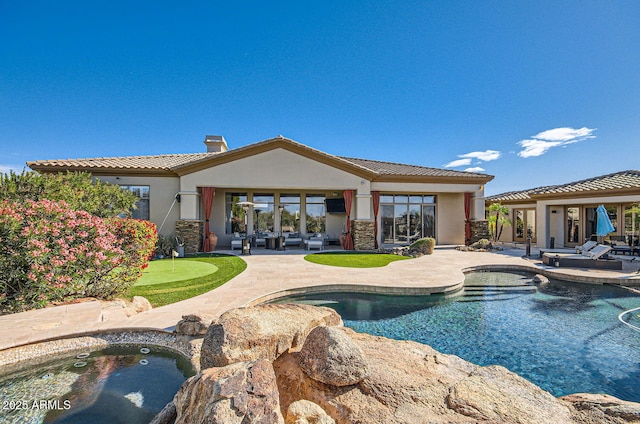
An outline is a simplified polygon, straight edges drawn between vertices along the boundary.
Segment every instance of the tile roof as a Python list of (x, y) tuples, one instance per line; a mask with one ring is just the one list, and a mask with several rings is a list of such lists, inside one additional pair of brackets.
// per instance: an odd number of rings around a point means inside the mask
[(279, 136), (274, 138), (233, 149), (220, 153), (173, 154), (145, 156), (111, 157), (76, 159), (40, 160), (26, 163), (30, 168), (41, 171), (78, 170), (84, 170), (92, 172), (122, 171), (141, 172), (157, 172), (178, 175), (187, 168), (195, 166), (206, 166), (211, 159), (228, 157), (249, 154), (253, 150), (268, 147), (272, 143), (283, 143), (279, 146), (291, 146), (299, 151), (306, 151), (314, 157), (318, 157), (344, 164), (377, 176), (424, 177), (472, 179), (482, 178), (486, 182), (492, 179), (491, 175), (450, 170), (380, 161), (336, 156), (321, 151), (284, 137)]
[(634, 188), (640, 189), (640, 171), (636, 170), (628, 170), (591, 178), (565, 184), (541, 188), (536, 190), (535, 194), (540, 195), (569, 193), (592, 191), (615, 190), (622, 190)]
[(553, 196), (559, 196), (585, 193), (597, 195), (598, 192), (617, 191), (624, 191), (637, 189), (640, 193), (640, 171), (636, 170), (629, 170), (586, 179), (564, 184), (539, 187), (526, 190), (508, 192), (486, 197), (484, 202), (508, 202), (533, 200), (538, 197)]
[(366, 168), (381, 175), (419, 176), (447, 177), (478, 178), (476, 177), (491, 178), (488, 174), (484, 174), (467, 172), (428, 167), (380, 161), (364, 159), (344, 157), (339, 158), (348, 161)]
[(173, 154), (146, 156), (108, 157), (76, 159), (40, 160), (26, 163), (33, 169), (68, 168), (96, 169), (97, 170), (105, 169), (140, 170), (155, 170), (170, 171), (177, 167), (215, 155), (217, 153), (195, 153), (191, 154)]
[(530, 194), (537, 189), (530, 189), (528, 190), (507, 192), (495, 195), (485, 197), (485, 202), (493, 203), (500, 202), (520, 201), (524, 201), (531, 200)]

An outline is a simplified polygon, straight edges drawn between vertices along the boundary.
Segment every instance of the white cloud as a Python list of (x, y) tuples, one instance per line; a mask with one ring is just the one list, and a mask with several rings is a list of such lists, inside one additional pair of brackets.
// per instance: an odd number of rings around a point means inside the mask
[(464, 158), (473, 158), (477, 159), (481, 161), (489, 161), (496, 160), (500, 158), (502, 154), (500, 151), (492, 150), (488, 150), (481, 152), (472, 152), (458, 156)]
[(455, 160), (444, 165), (445, 168), (465, 166), (471, 165), (473, 159), (478, 160), (478, 163), (489, 161), (496, 160), (502, 156), (502, 154), (500, 151), (492, 150), (487, 150), (485, 151), (477, 151), (464, 154), (457, 156), (462, 159)]
[(472, 160), (469, 158), (464, 158), (466, 159), (461, 159), (455, 160), (444, 165), (442, 165), (446, 168), (464, 166), (470, 165)]
[(591, 134), (596, 130), (584, 127), (579, 129), (576, 129), (565, 127), (544, 131), (532, 137), (535, 139), (550, 141), (577, 142), (589, 138), (596, 138)]
[(529, 140), (523, 140), (518, 143), (523, 149), (517, 155), (524, 158), (540, 156), (544, 154), (550, 149), (557, 146), (564, 144), (558, 141), (554, 142), (533, 139)]
[(596, 138), (593, 134), (595, 129), (585, 128), (576, 129), (565, 127), (561, 127), (541, 132), (529, 139), (516, 143), (523, 148), (517, 155), (524, 158), (541, 156), (553, 147), (564, 146), (582, 141), (587, 139)]
[(484, 168), (480, 167), (472, 167), (464, 169), (464, 172), (472, 172), (470, 173), (484, 172), (485, 170)]

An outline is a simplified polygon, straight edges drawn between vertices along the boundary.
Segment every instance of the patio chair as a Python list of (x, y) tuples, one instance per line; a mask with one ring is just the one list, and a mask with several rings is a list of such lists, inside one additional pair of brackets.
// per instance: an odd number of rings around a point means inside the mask
[(237, 239), (235, 238), (231, 240), (231, 250), (238, 249), (242, 249), (242, 239)]
[(266, 247), (266, 238), (270, 235), (265, 233), (257, 232), (255, 236), (255, 245), (256, 247), (263, 246), (261, 247)]
[(231, 250), (238, 249), (242, 249), (242, 238), (240, 237), (240, 233), (236, 232), (235, 234), (234, 232), (234, 237), (231, 241)]
[(303, 240), (299, 233), (295, 232), (287, 232), (282, 234), (285, 238), (285, 246), (299, 246), (302, 244)]
[(320, 250), (324, 250), (324, 237), (320, 236), (313, 236), (308, 239), (309, 240), (304, 240), (305, 247), (307, 250), (311, 250), (312, 248), (316, 248)]

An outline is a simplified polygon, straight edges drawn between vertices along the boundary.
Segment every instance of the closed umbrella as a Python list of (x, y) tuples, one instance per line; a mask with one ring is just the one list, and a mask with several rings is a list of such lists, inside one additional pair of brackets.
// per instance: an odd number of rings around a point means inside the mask
[(597, 225), (596, 232), (597, 236), (603, 237), (612, 232), (616, 230), (615, 229), (612, 223), (604, 206), (600, 205), (596, 210), (597, 216)]

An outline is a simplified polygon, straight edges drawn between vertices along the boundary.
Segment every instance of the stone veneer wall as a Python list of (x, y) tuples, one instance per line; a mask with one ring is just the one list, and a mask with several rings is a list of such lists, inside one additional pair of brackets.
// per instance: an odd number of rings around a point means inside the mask
[(375, 250), (374, 225), (374, 221), (366, 220), (353, 220), (351, 226), (354, 243), (355, 250)]
[(489, 227), (488, 226), (488, 221), (484, 220), (479, 221), (470, 221), (471, 225), (471, 230), (470, 243), (472, 244), (482, 239), (490, 239)]
[(191, 254), (196, 253), (201, 250), (203, 221), (199, 220), (176, 220), (176, 234), (180, 239), (184, 241), (184, 248), (185, 254)]

